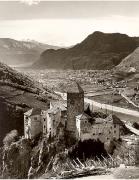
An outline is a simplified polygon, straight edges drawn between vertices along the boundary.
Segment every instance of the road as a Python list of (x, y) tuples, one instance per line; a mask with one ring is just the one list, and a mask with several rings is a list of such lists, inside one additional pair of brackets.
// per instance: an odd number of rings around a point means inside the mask
[(91, 96), (90, 97), (103, 95), (112, 94), (113, 91), (111, 90), (107, 91), (103, 91), (99, 92), (93, 92), (85, 93), (85, 96), (89, 96), (87, 97)]
[(132, 101), (123, 93), (121, 93), (121, 96), (127, 101), (129, 101), (127, 102), (133, 105), (133, 106), (138, 108), (139, 106), (137, 105)]
[(100, 109), (110, 111), (114, 113), (114, 112), (119, 113), (130, 115), (132, 114), (133, 115), (137, 117), (139, 117), (139, 112), (134, 110), (127, 109), (115, 106), (109, 105), (110, 104), (99, 103), (93, 100), (91, 100), (87, 98), (84, 99), (85, 102), (90, 104), (92, 107), (93, 105), (92, 109), (93, 111), (93, 108), (98, 109), (96, 108)]

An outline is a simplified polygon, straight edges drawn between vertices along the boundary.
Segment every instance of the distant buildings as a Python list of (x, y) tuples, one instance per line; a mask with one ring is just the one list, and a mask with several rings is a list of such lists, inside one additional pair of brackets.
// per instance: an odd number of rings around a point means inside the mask
[(69, 136), (70, 136), (78, 141), (80, 140), (83, 141), (89, 139), (93, 139), (97, 140), (98, 139), (103, 142), (110, 140), (114, 139), (112, 138), (119, 139), (120, 137), (120, 126), (122, 126), (122, 121), (121, 123), (120, 119), (113, 115), (108, 116), (106, 119), (98, 118), (93, 118), (89, 113), (85, 113), (84, 110), (85, 105), (84, 104), (84, 92), (83, 90), (78, 83), (74, 83), (74, 87), (73, 89), (69, 88), (67, 92), (67, 101), (60, 101), (56, 100), (55, 102), (53, 99), (50, 103), (50, 107), (48, 110), (34, 109), (36, 108), (31, 109), (25, 113), (24, 114), (24, 130), (25, 138), (29, 138), (30, 139), (42, 132), (44, 137), (49, 138), (61, 139), (65, 137), (64, 136), (65, 132), (67, 132)]

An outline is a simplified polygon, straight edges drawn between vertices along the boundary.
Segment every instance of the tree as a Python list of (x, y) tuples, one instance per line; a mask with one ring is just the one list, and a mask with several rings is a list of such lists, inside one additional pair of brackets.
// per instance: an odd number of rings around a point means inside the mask
[(7, 134), (6, 135), (4, 139), (3, 138), (3, 143), (5, 147), (9, 147), (10, 146), (12, 142), (14, 142), (18, 140), (18, 131), (17, 130), (13, 130), (11, 131)]

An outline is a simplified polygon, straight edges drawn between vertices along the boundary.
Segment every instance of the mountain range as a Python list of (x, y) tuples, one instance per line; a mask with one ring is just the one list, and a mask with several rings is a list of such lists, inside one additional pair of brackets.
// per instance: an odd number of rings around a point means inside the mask
[(40, 56), (40, 55), (44, 50), (49, 49), (57, 49), (60, 47), (54, 46), (53, 46), (37, 42), (38, 41), (18, 41), (13, 39), (7, 38), (0, 38), (0, 62), (2, 62), (12, 66), (18, 66), (27, 64), (27, 65), (31, 64), (37, 60)]
[(43, 52), (42, 53), (40, 57), (32, 66), (32, 68), (49, 69), (94, 69), (101, 70), (110, 69), (118, 65), (122, 60), (123, 59), (131, 53), (138, 47), (139, 43), (139, 38), (137, 37), (129, 37), (129, 36), (125, 34), (115, 33), (105, 33), (97, 31), (90, 35), (80, 43), (74, 46), (67, 49), (63, 48), (55, 50), (54, 49), (50, 49)]

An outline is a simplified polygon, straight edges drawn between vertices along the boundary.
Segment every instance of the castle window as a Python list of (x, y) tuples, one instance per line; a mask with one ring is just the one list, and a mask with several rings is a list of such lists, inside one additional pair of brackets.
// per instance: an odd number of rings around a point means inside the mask
[(44, 124), (44, 128), (45, 130), (45, 126)]
[(95, 135), (95, 133), (92, 134)]
[(114, 128), (116, 128), (116, 124), (114, 124)]
[(34, 117), (34, 120), (37, 120), (37, 117)]
[(114, 133), (116, 133), (116, 130), (114, 130)]
[(44, 117), (44, 122), (46, 120)]

